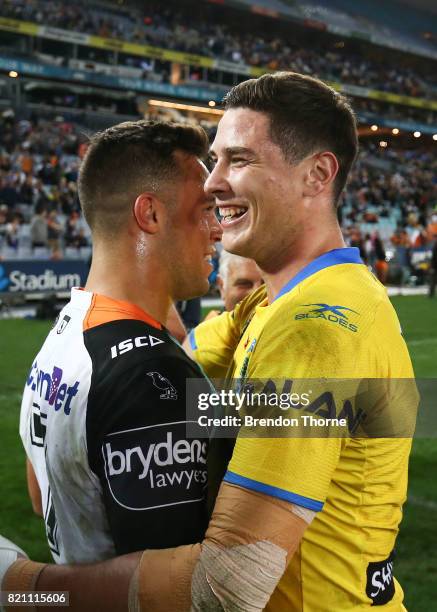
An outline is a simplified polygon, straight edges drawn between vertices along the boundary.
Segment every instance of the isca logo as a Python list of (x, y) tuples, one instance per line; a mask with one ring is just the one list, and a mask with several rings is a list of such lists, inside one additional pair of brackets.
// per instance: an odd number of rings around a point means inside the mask
[(339, 325), (344, 328), (352, 332), (358, 332), (358, 327), (356, 324), (349, 321), (350, 314), (359, 315), (360, 313), (348, 307), (339, 305), (331, 305), (324, 303), (314, 303), (310, 304), (305, 304), (300, 306), (308, 308), (311, 307), (312, 309), (295, 315), (295, 320), (305, 320), (317, 318), (321, 318), (333, 324)]

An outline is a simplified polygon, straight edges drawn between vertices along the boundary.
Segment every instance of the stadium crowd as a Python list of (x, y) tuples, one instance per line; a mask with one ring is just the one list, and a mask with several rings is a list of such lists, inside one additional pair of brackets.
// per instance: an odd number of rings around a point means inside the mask
[[(82, 218), (76, 183), (78, 168), (87, 146), (85, 131), (78, 125), (58, 117), (52, 122), (33, 115), (29, 120), (16, 117), (11, 109), (2, 113), (0, 124), (0, 253), (5, 258), (27, 256), (31, 253), (56, 259), (82, 253), (89, 255), (90, 241), (88, 228)], [(437, 236), (437, 160), (430, 153), (382, 148), (372, 144), (363, 144), (344, 196), (340, 212), (345, 236), (348, 244), (359, 247), (365, 261), (374, 266), (382, 280), (386, 281), (388, 252), (400, 264), (404, 281), (410, 275), (410, 249), (430, 246)]]
[(16, 118), (11, 109), (1, 115), (0, 158), (0, 241), (9, 256), (34, 248), (47, 249), (53, 257), (62, 257), (62, 247), (78, 248), (89, 246), (87, 229), (81, 218), (76, 183), (80, 157), (83, 153), (84, 136), (74, 124), (65, 121), (60, 117), (51, 122), (34, 116), (29, 120)]
[[(325, 79), (358, 85), (415, 97), (430, 98), (435, 96), (437, 84), (436, 71), (426, 70), (421, 74), (416, 65), (412, 68), (394, 63), (379, 56), (376, 60), (355, 52), (340, 41), (334, 47), (321, 40), (304, 48), (291, 34), (288, 38), (280, 32), (274, 32), (270, 23), (270, 38), (265, 37), (265, 31), (259, 28), (243, 31), (241, 21), (236, 25), (218, 21), (216, 12), (213, 19), (208, 18), (209, 12), (214, 11), (214, 7), (200, 6), (194, 14), (185, 7), (162, 6), (158, 3), (148, 3), (147, 10), (140, 10), (132, 7), (121, 13), (121, 7), (114, 5), (114, 11), (87, 3), (79, 2), (74, 5), (56, 1), (30, 0), (7, 0), (0, 5), (0, 15), (10, 18), (26, 20), (49, 26), (107, 37), (124, 39), (142, 44), (148, 44), (248, 65), (266, 67), (272, 70), (287, 69)], [(131, 62), (143, 63), (141, 58), (130, 58)]]

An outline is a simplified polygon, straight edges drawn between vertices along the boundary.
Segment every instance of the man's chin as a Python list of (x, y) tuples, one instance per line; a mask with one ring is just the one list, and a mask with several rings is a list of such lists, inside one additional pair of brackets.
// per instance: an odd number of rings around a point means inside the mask
[(230, 233), (227, 235), (224, 233), (221, 241), (224, 249), (230, 253), (243, 257), (250, 258), (251, 247), (250, 241), (246, 239), (242, 236), (234, 236)]
[(204, 296), (208, 292), (210, 285), (207, 278), (201, 281), (199, 280), (195, 283), (193, 283), (181, 289), (177, 296), (174, 297), (175, 301), (183, 301), (192, 299)]

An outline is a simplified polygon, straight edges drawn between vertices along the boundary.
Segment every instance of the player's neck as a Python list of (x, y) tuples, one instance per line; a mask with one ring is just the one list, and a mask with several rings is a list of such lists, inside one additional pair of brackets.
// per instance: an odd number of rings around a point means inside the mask
[(304, 235), (297, 240), (291, 247), (289, 252), (284, 256), (283, 263), (273, 270), (266, 270), (262, 269), (262, 274), (266, 286), (269, 304), (273, 301), (284, 286), (304, 268), (313, 261), (325, 253), (338, 248), (343, 248), (346, 246), (340, 229), (337, 225), (328, 230), (324, 228), (323, 232), (317, 232), (310, 235)]
[(129, 253), (122, 254), (117, 250), (110, 251), (106, 248), (94, 247), (92, 263), (86, 285), (85, 290), (104, 295), (113, 299), (129, 302), (139, 307), (156, 320), (166, 326), (169, 309), (172, 301), (165, 277), (154, 258), (150, 257), (140, 259), (129, 257)]

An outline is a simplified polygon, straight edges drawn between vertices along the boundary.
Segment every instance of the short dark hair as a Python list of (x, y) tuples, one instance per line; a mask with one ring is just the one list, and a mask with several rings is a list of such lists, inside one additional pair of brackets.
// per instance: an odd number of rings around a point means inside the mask
[(297, 163), (313, 152), (325, 150), (332, 151), (338, 159), (339, 169), (334, 185), (334, 201), (337, 201), (346, 183), (347, 177), (358, 151), (358, 142), (355, 115), (346, 98), (318, 79), (292, 72), (278, 72), (245, 81), (235, 86), (225, 95), (224, 102), (226, 109), (242, 107), (265, 113), (270, 119), (270, 134), (272, 141), (280, 147), (285, 158), (291, 163)]
[(81, 166), (78, 181), (79, 199), (86, 219), (92, 230), (109, 235), (117, 233), (132, 209), (133, 199), (145, 191), (166, 193), (173, 182), (182, 177), (182, 169), (174, 155), (178, 151), (201, 158), (206, 157), (208, 148), (208, 137), (202, 128), (196, 126), (168, 122), (139, 120), (121, 123), (96, 134), (90, 139), (89, 147)]

